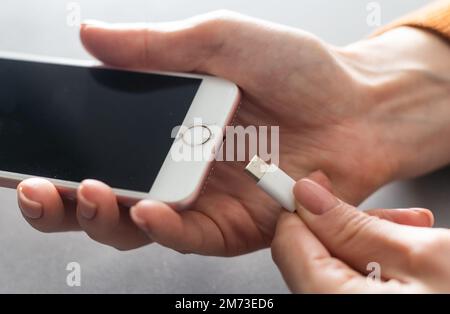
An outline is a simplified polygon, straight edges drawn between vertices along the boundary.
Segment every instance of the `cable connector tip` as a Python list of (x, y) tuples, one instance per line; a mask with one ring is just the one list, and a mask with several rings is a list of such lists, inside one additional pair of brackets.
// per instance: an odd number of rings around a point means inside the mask
[(244, 170), (257, 181), (259, 181), (264, 175), (269, 167), (269, 165), (257, 155), (255, 155), (247, 165)]

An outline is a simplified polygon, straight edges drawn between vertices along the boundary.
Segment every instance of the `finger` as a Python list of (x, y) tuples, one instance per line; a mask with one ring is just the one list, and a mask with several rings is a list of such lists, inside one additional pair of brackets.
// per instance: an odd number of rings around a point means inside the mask
[(331, 181), (328, 177), (324, 172), (320, 170), (316, 170), (308, 175), (307, 178), (319, 184), (326, 189), (332, 193), (333, 193), (332, 185)]
[(21, 210), (23, 216), (27, 221), (31, 225), (38, 230), (44, 232), (54, 232), (74, 230), (79, 230), (79, 226), (75, 216), (74, 204), (70, 201), (63, 201), (55, 186), (47, 180), (39, 178), (33, 178), (22, 181), (18, 186), (17, 190), (18, 204)]
[(147, 233), (152, 240), (162, 245), (182, 253), (196, 253), (204, 255), (226, 255), (226, 246), (221, 232), (217, 225), (207, 216), (203, 213), (196, 211), (185, 211), (180, 213), (175, 211), (166, 204), (154, 201), (144, 200), (131, 209), (131, 216), (134, 222), (143, 230)]
[[(421, 227), (432, 227), (434, 223), (434, 218), (433, 214), (430, 210), (423, 208), (412, 208), (384, 209), (380, 208), (378, 209), (371, 209), (364, 212), (370, 215), (378, 217), (379, 218), (391, 221), (398, 224)], [(311, 173), (307, 178), (319, 184), (326, 189), (332, 193), (333, 193), (331, 181), (320, 169)]]
[[(286, 27), (266, 23), (236, 14), (216, 12), (177, 22), (157, 24), (144, 24), (114, 25), (102, 23), (90, 23), (82, 25), (80, 34), (82, 42), (87, 50), (95, 57), (107, 64), (115, 66), (133, 68), (143, 68), (155, 70), (185, 72), (202, 72), (223, 77), (235, 82), (248, 91), (259, 90), (262, 83), (268, 91), (277, 87), (272, 77), (285, 77), (285, 67), (292, 68), (292, 51), (301, 52), (307, 50), (305, 46), (311, 44), (312, 40), (290, 40), (299, 37), (300, 31), (294, 31)], [(272, 56), (275, 52), (278, 57), (276, 63), (269, 65), (266, 61), (268, 56)], [(293, 41), (289, 48), (284, 44), (287, 40)], [(282, 80), (285, 86), (286, 80)]]
[(333, 258), (326, 249), (296, 214), (283, 213), (279, 219), (273, 241), (271, 246), (272, 252), (272, 256), (289, 288), (296, 293), (335, 293), (352, 292), (351, 287), (362, 286), (364, 281), (362, 276), (337, 259)]
[(383, 220), (360, 211), (352, 206), (341, 201), (317, 183), (307, 179), (302, 179), (295, 184), (294, 193), (299, 204), (297, 212), (309, 228), (332, 254), (345, 262), (351, 267), (365, 274), (368, 263), (376, 262), (381, 264), (383, 269), (383, 275), (390, 279), (408, 275), (415, 270), (409, 268), (409, 257), (417, 237), (417, 232), (419, 228), (395, 224), (389, 221)]
[(433, 214), (430, 210), (423, 208), (399, 208), (397, 209), (374, 209), (365, 211), (367, 214), (399, 224), (412, 226), (423, 227), (432, 227), (434, 223), (434, 218)]
[(120, 209), (115, 195), (111, 188), (104, 183), (94, 180), (85, 180), (80, 185), (77, 191), (77, 217), (80, 225), (85, 232), (93, 239), (101, 243), (109, 245), (121, 250), (126, 250), (133, 249), (152, 242), (140, 229), (138, 229), (132, 222), (129, 215), (129, 210), (125, 208)]

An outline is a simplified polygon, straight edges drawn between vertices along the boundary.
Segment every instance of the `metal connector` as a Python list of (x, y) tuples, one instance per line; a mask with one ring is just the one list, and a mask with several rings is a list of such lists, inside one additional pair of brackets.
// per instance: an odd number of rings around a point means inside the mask
[(269, 165), (257, 155), (255, 155), (248, 164), (245, 168), (245, 171), (257, 181), (259, 181), (264, 175), (269, 167)]

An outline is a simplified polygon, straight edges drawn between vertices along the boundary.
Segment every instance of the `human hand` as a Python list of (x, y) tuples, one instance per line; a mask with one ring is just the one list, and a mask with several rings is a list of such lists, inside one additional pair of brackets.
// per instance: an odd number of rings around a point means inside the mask
[[(272, 245), (272, 255), (290, 289), (294, 292), (319, 293), (417, 293), (450, 292), (450, 231), (446, 229), (436, 229), (401, 225), (369, 215), (340, 200), (316, 182), (308, 179), (302, 179), (295, 184), (294, 191), (298, 204), (298, 212), (293, 214), (283, 213), (280, 217)], [(364, 276), (374, 270), (382, 276), (378, 280), (369, 279)], [(426, 209), (407, 209), (422, 212)], [(372, 269), (373, 265), (378, 265), (379, 269)]]
[[(188, 72), (202, 72), (224, 77), (237, 83), (243, 91), (243, 99), (236, 123), (242, 125), (280, 126), (280, 164), (283, 169), (297, 179), (314, 172), (313, 177), (323, 181), (324, 174), (314, 171), (321, 168), (331, 180), (330, 185), (338, 196), (353, 204), (358, 203), (380, 186), (393, 179), (420, 174), (445, 164), (450, 157), (436, 151), (428, 163), (414, 163), (411, 157), (417, 143), (428, 143), (450, 132), (441, 111), (439, 117), (426, 116), (434, 122), (424, 131), (416, 126), (418, 116), (431, 107), (430, 99), (442, 92), (442, 79), (437, 73), (431, 80), (427, 75), (435, 67), (425, 53), (415, 56), (416, 52), (432, 48), (434, 52), (433, 63), (446, 47), (432, 36), (425, 38), (419, 30), (394, 31), (373, 40), (343, 49), (330, 46), (306, 32), (227, 13), (220, 12), (177, 23), (166, 25), (83, 25), (80, 37), (87, 50), (106, 64), (128, 68)], [(281, 208), (255, 186), (254, 182), (244, 174), (242, 162), (217, 162), (206, 189), (190, 211), (178, 212), (159, 202), (146, 200), (129, 209), (119, 205), (111, 189), (102, 183), (91, 180), (83, 182), (77, 192), (77, 202), (61, 198), (56, 188), (46, 180), (33, 179), (22, 182), (18, 190), (19, 204), (26, 219), (33, 227), (45, 232), (83, 230), (93, 239), (120, 249), (130, 249), (155, 242), (182, 252), (229, 256), (250, 252), (270, 245)], [(410, 59), (398, 46), (404, 47), (404, 32), (413, 32), (411, 41), (417, 45), (411, 56), (411, 62), (403, 67), (389, 59), (401, 55), (401, 63)], [(383, 46), (383, 71), (375, 65), (370, 46)], [(415, 87), (419, 80), (424, 94), (413, 101), (404, 96), (419, 92)], [(437, 69), (446, 69), (445, 57)], [(416, 73), (414, 81), (406, 76), (411, 72)], [(442, 112), (444, 105), (436, 102)], [(420, 66), (423, 77), (416, 71)]]

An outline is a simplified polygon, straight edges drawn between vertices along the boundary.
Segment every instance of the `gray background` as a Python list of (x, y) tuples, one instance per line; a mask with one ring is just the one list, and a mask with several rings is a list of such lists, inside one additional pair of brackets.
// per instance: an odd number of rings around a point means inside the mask
[[(89, 292), (212, 293), (284, 293), (288, 291), (272, 262), (269, 251), (265, 250), (235, 258), (222, 258), (182, 255), (156, 245), (125, 253), (97, 244), (81, 233), (73, 233), (45, 235), (31, 229), (20, 216), (13, 190), (0, 189), (0, 292), (62, 292), (66, 293)], [(366, 24), (366, 6), (369, 1), (357, 0), (335, 1), (331, 0), (277, 1), (238, 0), (226, 1), (197, 0), (185, 1), (177, 0), (80, 0), (82, 19), (98, 19), (113, 22), (148, 21), (155, 22), (182, 18), (216, 9), (224, 8), (308, 30), (330, 42), (341, 45), (357, 40), (374, 30)], [(79, 58), (90, 58), (80, 46), (76, 27), (66, 26), (67, 13), (66, 4), (71, 1), (51, 0), (2, 0), (0, 6), (0, 49), (46, 55)], [(424, 206), (435, 210), (438, 226), (450, 226), (449, 212), (445, 210), (450, 204), (450, 168), (417, 180), (393, 183), (379, 191), (363, 204), (361, 208)], [(386, 0), (377, 2), (381, 4), (382, 22), (386, 22), (427, 2), (422, 0)], [(70, 288), (65, 283), (67, 262), (78, 261), (82, 267), (82, 287)]]

